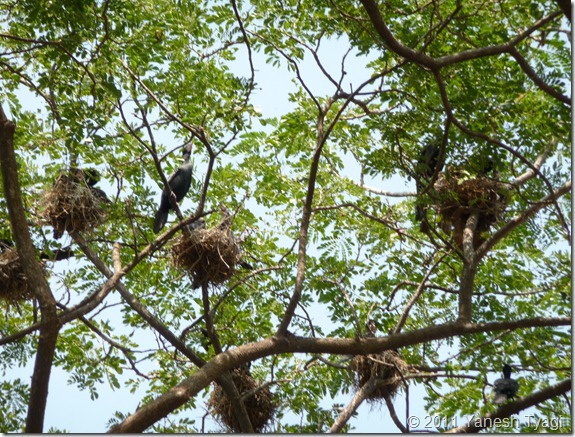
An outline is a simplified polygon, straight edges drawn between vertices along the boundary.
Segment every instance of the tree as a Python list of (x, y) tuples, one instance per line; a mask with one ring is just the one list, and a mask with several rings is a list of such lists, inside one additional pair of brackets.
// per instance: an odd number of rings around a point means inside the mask
[[(0, 149), (3, 199), (1, 237), (16, 244), (3, 250), (0, 267), (16, 260), (29, 294), (16, 294), (3, 281), (2, 358), (2, 431), (43, 431), (51, 368), (65, 369), (71, 383), (95, 397), (104, 383), (126, 392), (143, 387), (146, 392), (137, 411), (119, 411), (109, 422), (111, 431), (203, 430), (186, 415), (205, 404), (204, 390), (209, 390), (211, 412), (226, 398), (230, 417), (218, 418), (234, 430), (295, 432), (352, 430), (354, 410), (367, 399), (385, 408), (401, 432), (418, 427), (401, 416), (414, 408), (413, 390), (423, 392), (425, 412), (446, 418), (473, 417), (484, 420), (455, 426), (450, 420), (433, 425), (442, 430), (476, 431), (494, 425), (517, 431), (550, 430), (529, 420), (494, 423), (533, 406), (536, 418), (562, 418), (560, 431), (570, 432), (571, 343), (570, 242), (570, 15), (564, 2), (359, 1), (197, 2), (189, 0), (2, 1)], [(68, 208), (95, 194), (87, 180), (70, 174), (70, 168), (97, 168), (109, 201), (93, 200), (94, 220), (66, 221), (63, 242), (52, 237), (49, 194), (60, 184), (78, 194)], [(195, 169), (188, 199), (171, 213), (169, 225), (157, 236), (151, 231), (155, 208), (183, 146), (191, 142)], [(289, 110), (275, 118), (257, 108), (259, 72), (266, 64), (294, 78)], [(188, 273), (174, 259), (176, 247), (199, 247), (199, 236), (214, 238), (213, 247), (230, 251), (208, 262), (197, 248), (205, 270)], [(497, 408), (489, 400), (490, 387), (506, 362), (512, 365), (520, 386), (517, 398)], [(439, 164), (423, 181), (417, 159), (425, 145), (439, 139)], [(57, 261), (39, 261), (39, 255), (63, 248), (69, 242), (75, 255), (60, 269)], [(275, 421), (255, 424), (253, 398), (260, 396), (275, 413)], [(32, 360), (35, 364), (29, 387), (9, 370)], [(347, 393), (348, 407), (326, 409), (322, 400)], [(415, 205), (426, 207), (425, 227), (413, 218)], [(217, 277), (206, 273), (207, 264), (221, 266)], [(73, 414), (93, 414), (83, 407)]]

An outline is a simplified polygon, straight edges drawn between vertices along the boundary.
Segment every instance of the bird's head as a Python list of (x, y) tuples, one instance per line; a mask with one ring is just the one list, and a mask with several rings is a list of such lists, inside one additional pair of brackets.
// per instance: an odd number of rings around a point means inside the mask
[(188, 158), (191, 153), (192, 149), (192, 143), (190, 142), (183, 147), (182, 154), (183, 159), (186, 160), (186, 154)]
[(84, 178), (87, 184), (91, 186), (92, 186), (99, 182), (101, 178), (101, 175), (99, 171), (93, 168), (87, 168), (83, 170), (84, 174)]
[(512, 369), (510, 365), (506, 364), (504, 364), (503, 369), (503, 374), (504, 378), (509, 379), (511, 375)]
[(366, 324), (366, 328), (368, 333), (368, 336), (375, 336), (376, 330), (377, 332), (377, 327), (375, 322), (373, 319), (369, 319)]

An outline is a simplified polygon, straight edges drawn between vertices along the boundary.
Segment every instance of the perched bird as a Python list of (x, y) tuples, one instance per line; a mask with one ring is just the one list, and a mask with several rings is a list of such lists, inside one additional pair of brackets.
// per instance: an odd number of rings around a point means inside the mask
[[(77, 201), (78, 196), (85, 198), (90, 198), (95, 201), (92, 206), (96, 207), (102, 203), (111, 203), (104, 191), (94, 186), (100, 181), (101, 176), (98, 170), (91, 168), (87, 168), (83, 169), (75, 167), (70, 167), (67, 171), (63, 171), (59, 176), (54, 183), (54, 187), (63, 186), (68, 188), (63, 193), (73, 193), (65, 195), (64, 200), (73, 206), (78, 202), (79, 206), (83, 204)], [(58, 221), (53, 224), (54, 228), (53, 235), (54, 239), (60, 239), (66, 229), (66, 225), (65, 221)], [(86, 197), (85, 192), (76, 190), (79, 186), (88, 188), (91, 196)], [(64, 208), (67, 213), (69, 214), (68, 208)]]
[[(67, 259), (76, 255), (70, 246), (68, 246), (60, 249), (51, 249), (50, 252), (42, 251), (40, 252), (39, 259), (43, 260), (56, 261)], [(2, 238), (0, 241), (0, 253), (4, 252), (8, 250), (16, 250), (15, 245), (13, 241), (9, 239)]]
[[(418, 195), (424, 190), (433, 174), (434, 174), (438, 165), (438, 161), (441, 148), (441, 139), (437, 138), (436, 140), (427, 144), (420, 153), (416, 168), (416, 190)], [(416, 220), (421, 221), (426, 217), (426, 208), (420, 204), (418, 198), (418, 202), (416, 206), (415, 216)], [(441, 167), (437, 170), (441, 171)]]
[(101, 177), (100, 173), (96, 169), (90, 168), (82, 169), (75, 167), (71, 167), (69, 171), (70, 178), (75, 182), (79, 183), (83, 181), (89, 186), (92, 187), (100, 181)]
[(11, 249), (14, 247), (14, 243), (12, 240), (3, 238), (1, 239), (0, 240), (0, 252), (3, 252), (7, 250), (7, 249)]
[(519, 388), (519, 385), (517, 381), (511, 378), (511, 374), (512, 370), (508, 364), (503, 365), (503, 378), (498, 379), (494, 382), (493, 389), (493, 397), (494, 395), (493, 403), (498, 404), (503, 404), (508, 400), (515, 397)]
[(487, 175), (495, 169), (495, 163), (492, 157), (490, 155), (485, 161), (479, 173), (482, 175)]
[(67, 259), (76, 256), (74, 252), (71, 248), (71, 246), (69, 246), (59, 249), (52, 249), (51, 251), (52, 253), (41, 252), (39, 258), (43, 260), (55, 261), (59, 261)]
[(191, 144), (187, 144), (183, 150), (183, 156), (184, 164), (177, 169), (168, 179), (169, 190), (164, 188), (162, 192), (160, 204), (154, 220), (153, 230), (157, 235), (163, 228), (167, 221), (169, 212), (172, 208), (170, 200), (170, 189), (174, 193), (177, 202), (181, 201), (187, 193), (190, 187), (192, 178), (192, 165), (190, 162), (191, 148)]
[(203, 218), (199, 218), (199, 219), (187, 225), (188, 230), (193, 233), (195, 231), (200, 229), (204, 229), (206, 228), (206, 224), (204, 219)]
[(367, 335), (365, 336), (370, 337), (375, 337), (376, 331), (377, 331), (377, 327), (375, 322), (373, 319), (369, 319), (366, 324)]

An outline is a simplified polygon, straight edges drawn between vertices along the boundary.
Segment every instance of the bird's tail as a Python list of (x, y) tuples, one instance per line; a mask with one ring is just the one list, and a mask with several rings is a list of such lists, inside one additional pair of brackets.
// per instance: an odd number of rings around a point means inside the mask
[(418, 221), (422, 221), (426, 215), (426, 209), (425, 207), (421, 205), (417, 205), (415, 211), (415, 219)]
[(508, 398), (506, 394), (502, 393), (494, 393), (493, 403), (498, 405), (503, 404), (507, 401)]
[(154, 221), (153, 230), (155, 234), (159, 233), (164, 227), (166, 223), (168, 218), (169, 210), (164, 210), (163, 208), (159, 208), (155, 216)]

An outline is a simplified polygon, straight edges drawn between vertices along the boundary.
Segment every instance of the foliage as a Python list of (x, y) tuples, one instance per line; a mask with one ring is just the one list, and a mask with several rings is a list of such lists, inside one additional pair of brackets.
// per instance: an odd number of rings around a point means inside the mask
[[(554, 1), (384, 1), (264, 1), (8, 0), (0, 2), (0, 105), (14, 123), (18, 173), (31, 236), (39, 254), (71, 244), (76, 256), (65, 261), (48, 261), (49, 283), (62, 321), (52, 365), (68, 374), (68, 383), (95, 400), (106, 386), (122, 395), (139, 397), (139, 411), (118, 411), (100, 422), (121, 427), (180, 384), (190, 387), (206, 375), (206, 383), (145, 428), (159, 432), (195, 432), (207, 430), (199, 417), (217, 378), (251, 360), (254, 379), (270, 384), (278, 410), (268, 429), (283, 432), (322, 432), (330, 429), (353, 394), (350, 357), (363, 351), (376, 354), (389, 349), (381, 338), (388, 338), (406, 361), (412, 412), (457, 417), (481, 416), (495, 410), (488, 397), (504, 363), (513, 364), (521, 398), (571, 378), (570, 216), (571, 70), (568, 20)], [(164, 178), (176, 169), (181, 146), (192, 141), (193, 184), (171, 225), (204, 219), (208, 230), (221, 224), (221, 204), (232, 214), (233, 241), (242, 242), (242, 265), (227, 282), (192, 289), (193, 278), (171, 262), (172, 246), (182, 231), (153, 235), (152, 222)], [(473, 243), (466, 245), (465, 232), (474, 232), (467, 215), (461, 222), (462, 243), (454, 242), (454, 231), (442, 224), (432, 187), (417, 195), (414, 181), (421, 178), (420, 150), (436, 137), (442, 139), (443, 170), (453, 183), (475, 180), (490, 159), (495, 163), (489, 177), (505, 192), (506, 203)], [(30, 387), (9, 373), (34, 361), (39, 342), (37, 329), (22, 331), (39, 321), (39, 306), (30, 301), (13, 305), (0, 301), (6, 316), (0, 320), (1, 432), (25, 430), (24, 406), (29, 403)], [(42, 218), (42, 200), (60, 174), (70, 167), (97, 168), (103, 177), (98, 185), (110, 199), (103, 224), (55, 241), (50, 224)], [(557, 430), (523, 422), (507, 427), (509, 431), (571, 431), (567, 397), (554, 396), (533, 406), (538, 417), (563, 419)], [(14, 239), (5, 199), (0, 199), (0, 239)], [(87, 309), (107, 282), (105, 269), (125, 269), (94, 308)], [(427, 208), (428, 231), (413, 216), (416, 201)], [(357, 414), (342, 425), (344, 430), (363, 429), (365, 419)], [(401, 391), (393, 401), (400, 423), (407, 396)], [(370, 339), (364, 324), (373, 318), (379, 340)], [(436, 335), (433, 327), (454, 324), (450, 333)], [(322, 339), (334, 339), (332, 349), (320, 349)], [(57, 402), (58, 391), (51, 388), (47, 403)], [(81, 405), (75, 414), (98, 414)], [(401, 333), (417, 333), (411, 341)], [(390, 409), (384, 402), (372, 408)]]

